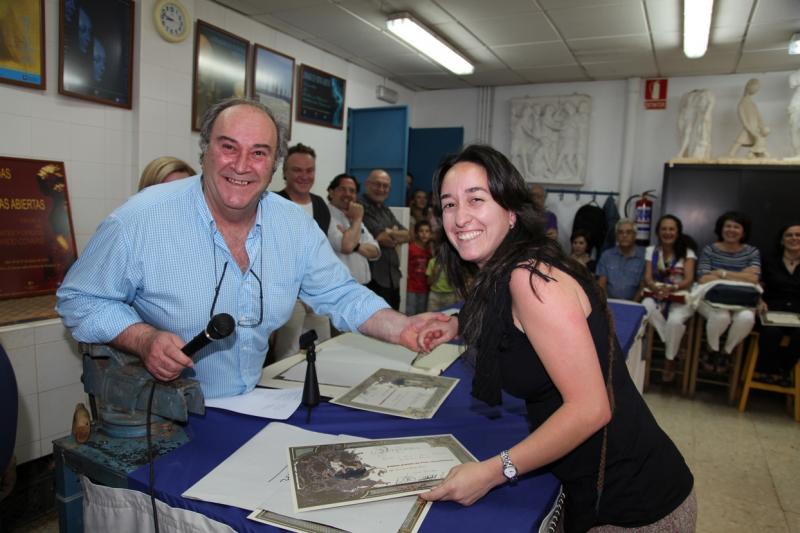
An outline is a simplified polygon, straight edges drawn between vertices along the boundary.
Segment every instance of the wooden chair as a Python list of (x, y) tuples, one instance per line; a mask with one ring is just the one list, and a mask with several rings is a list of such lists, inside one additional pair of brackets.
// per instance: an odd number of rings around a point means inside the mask
[(730, 404), (734, 405), (738, 392), (739, 381), (742, 365), (742, 359), (745, 341), (742, 341), (735, 349), (731, 356), (731, 366), (727, 380), (702, 377), (698, 377), (698, 369), (700, 361), (700, 354), (705, 336), (705, 331), (706, 319), (698, 313), (695, 313), (695, 321), (694, 346), (692, 350), (692, 360), (689, 375), (689, 388), (688, 393), (690, 397), (694, 396), (697, 382), (723, 386), (728, 387), (728, 400)]
[[(675, 374), (681, 377), (681, 393), (685, 395), (688, 391), (692, 364), (695, 329), (695, 317), (694, 315), (686, 322), (686, 331), (681, 343), (676, 359), (681, 362), (676, 367)], [(652, 367), (652, 361), (654, 342), (657, 336), (654, 327), (648, 323), (646, 333), (646, 341), (644, 353), (645, 368), (644, 375), (644, 392), (648, 390), (650, 383), (650, 376), (651, 372), (659, 373), (663, 374), (664, 370), (663, 367)]]
[[(741, 413), (745, 410), (751, 389), (764, 390), (783, 394), (787, 395), (787, 402), (791, 407), (795, 421), (800, 422), (800, 360), (795, 366), (792, 372), (793, 386), (783, 386), (776, 384), (763, 382), (754, 380), (754, 375), (760, 353), (759, 344), (759, 335), (756, 331), (751, 334), (751, 341), (747, 355), (744, 376), (744, 382), (738, 408)], [(789, 337), (785, 335), (781, 344), (784, 346), (788, 345)]]

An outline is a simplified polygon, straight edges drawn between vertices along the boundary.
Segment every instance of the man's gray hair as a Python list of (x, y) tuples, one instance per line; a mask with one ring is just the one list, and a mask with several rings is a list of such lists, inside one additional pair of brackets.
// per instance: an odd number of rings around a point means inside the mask
[(276, 119), (274, 114), (270, 108), (258, 101), (241, 97), (232, 97), (216, 103), (207, 109), (201, 121), (200, 140), (199, 144), (200, 148), (200, 162), (202, 166), (210, 141), (211, 131), (216, 120), (223, 111), (229, 108), (239, 105), (246, 105), (264, 112), (272, 121), (275, 124), (277, 132), (277, 145), (273, 163), (273, 174), (277, 168), (280, 161), (285, 157), (287, 150), (287, 131), (285, 126)]
[(635, 222), (632, 219), (628, 218), (621, 218), (616, 222), (615, 227), (615, 233), (618, 232), (623, 225), (631, 225), (634, 229), (635, 231), (636, 226)]

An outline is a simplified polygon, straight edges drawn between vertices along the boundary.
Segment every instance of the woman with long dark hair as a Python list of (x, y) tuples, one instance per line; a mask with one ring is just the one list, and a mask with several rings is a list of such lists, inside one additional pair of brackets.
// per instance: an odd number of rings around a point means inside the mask
[(648, 320), (654, 328), (665, 345), (665, 359), (663, 381), (668, 383), (674, 379), (675, 371), (675, 359), (683, 336), (686, 330), (685, 322), (694, 314), (694, 308), (683, 300), (679, 301), (675, 293), (688, 290), (694, 282), (694, 273), (696, 261), (695, 251), (689, 245), (690, 241), (683, 233), (682, 221), (674, 215), (666, 214), (660, 218), (656, 226), (658, 244), (646, 247), (645, 260), (644, 288), (646, 293), (642, 303), (648, 310)]
[(422, 496), (428, 500), (454, 500), (469, 506), (494, 487), (520, 474), (543, 468), (555, 473), (565, 487), (565, 531), (608, 531), (604, 526), (645, 527), (639, 531), (694, 531), (696, 518), (693, 477), (677, 448), (658, 426), (628, 374), (603, 297), (587, 269), (565, 255), (557, 243), (545, 237), (544, 215), (533, 206), (520, 174), (505, 156), (488, 146), (470, 146), (445, 160), (433, 177), (434, 214), (442, 223), (446, 237), (440, 245), (439, 255), (451, 281), (466, 298), (458, 330), (478, 354), (472, 395), (493, 406), (501, 402), (501, 389), (526, 401), (532, 434), (491, 458), (455, 467), (441, 484)]

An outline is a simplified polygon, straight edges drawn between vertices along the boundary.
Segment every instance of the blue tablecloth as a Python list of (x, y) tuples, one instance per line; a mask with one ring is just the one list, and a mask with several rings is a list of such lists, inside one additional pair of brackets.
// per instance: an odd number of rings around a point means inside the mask
[[(336, 434), (343, 433), (371, 438), (382, 438), (434, 434), (453, 434), (480, 460), (495, 456), (500, 450), (509, 448), (528, 434), (524, 403), (505, 394), (503, 406), (491, 408), (469, 396), (472, 370), (463, 361), (456, 361), (444, 375), (460, 378), (460, 382), (432, 420), (411, 420), (355, 410), (323, 402), (314, 410), (310, 424), (305, 423), (306, 412), (299, 410), (286, 422), (314, 431)], [(237, 531), (273, 531), (277, 529), (245, 519), (248, 511), (228, 506), (184, 499), (180, 495), (240, 447), (268, 424), (267, 420), (210, 408), (204, 416), (191, 415), (187, 428), (192, 441), (156, 461), (155, 496), (173, 506), (192, 510), (229, 525)], [(449, 502), (435, 503), (421, 527), (422, 532), (458, 531), (463, 532), (528, 532), (535, 530), (550, 508), (559, 488), (558, 480), (549, 473), (532, 474), (522, 477), (516, 486), (499, 486), (470, 508)], [(643, 315), (639, 307), (612, 304), (619, 339), (625, 353), (632, 344)], [(129, 487), (147, 493), (149, 468), (145, 466), (132, 472), (129, 477)]]

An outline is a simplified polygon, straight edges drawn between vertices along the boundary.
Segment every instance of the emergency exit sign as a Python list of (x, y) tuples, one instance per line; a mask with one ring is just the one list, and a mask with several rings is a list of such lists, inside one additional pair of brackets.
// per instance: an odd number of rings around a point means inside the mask
[(668, 80), (664, 78), (658, 79), (645, 79), (644, 103), (645, 109), (665, 109), (666, 107)]

